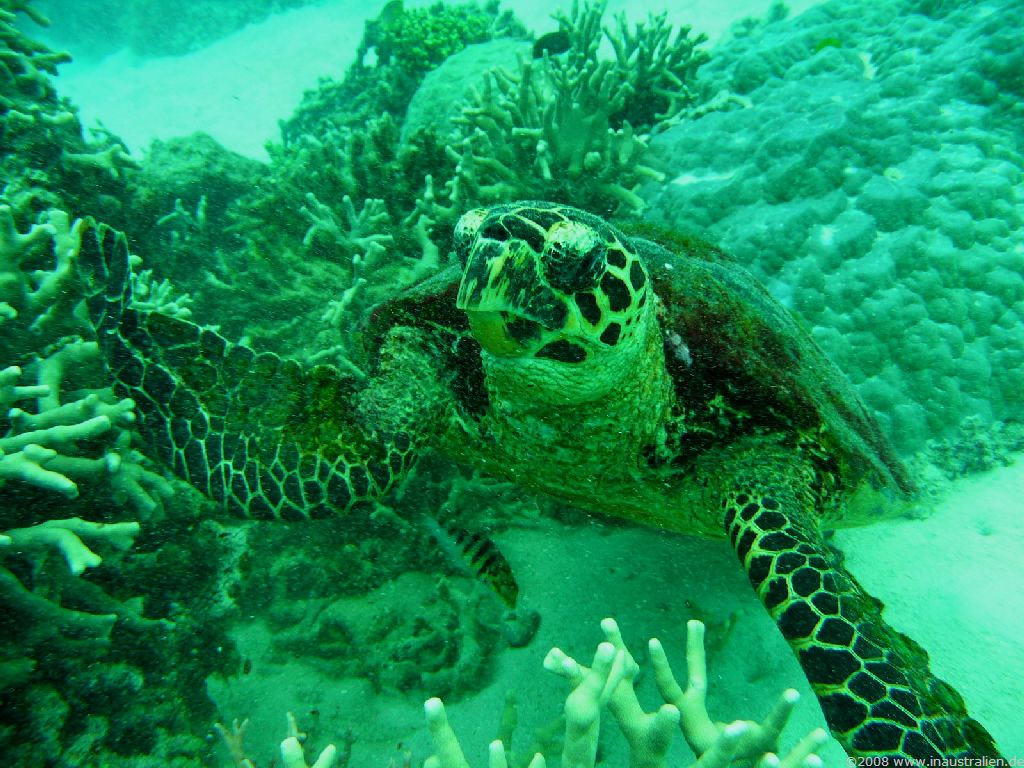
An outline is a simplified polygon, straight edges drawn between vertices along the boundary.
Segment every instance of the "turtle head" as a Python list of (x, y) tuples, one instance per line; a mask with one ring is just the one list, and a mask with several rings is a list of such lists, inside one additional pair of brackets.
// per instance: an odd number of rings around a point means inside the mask
[(468, 314), (472, 334), (484, 349), (489, 372), (503, 371), (520, 379), (536, 398), (544, 389), (557, 389), (559, 401), (586, 400), (601, 396), (639, 361), (654, 314), (646, 268), (626, 237), (600, 218), (569, 206), (531, 201), (473, 210), (462, 216), (455, 229), (455, 247), (464, 268), (456, 305)]

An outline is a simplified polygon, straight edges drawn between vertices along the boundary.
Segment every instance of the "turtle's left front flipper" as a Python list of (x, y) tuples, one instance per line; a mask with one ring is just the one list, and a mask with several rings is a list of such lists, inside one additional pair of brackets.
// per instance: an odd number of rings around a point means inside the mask
[[(412, 432), (393, 427), (384, 433), (368, 425), (359, 414), (359, 388), (354, 380), (330, 366), (303, 367), (299, 363), (228, 342), (214, 330), (177, 317), (132, 307), (130, 258), (124, 234), (91, 221), (83, 230), (77, 264), (88, 311), (119, 395), (134, 400), (141, 433), (153, 457), (162, 459), (175, 473), (235, 513), (257, 518), (301, 519), (345, 512), (355, 504), (383, 496), (412, 464), (415, 446)], [(425, 419), (431, 406), (423, 397), (406, 403)]]
[(882, 617), (882, 603), (869, 595), (843, 567), (840, 556), (826, 544), (818, 527), (821, 486), (818, 467), (792, 447), (753, 438), (715, 458), (720, 463), (713, 492), (722, 507), (726, 530), (754, 588), (797, 656), (819, 700), (832, 733), (850, 755), (918, 759), (999, 757), (996, 745), (983, 726), (969, 716), (960, 694), (931, 672), (927, 653), (913, 640), (889, 626)]

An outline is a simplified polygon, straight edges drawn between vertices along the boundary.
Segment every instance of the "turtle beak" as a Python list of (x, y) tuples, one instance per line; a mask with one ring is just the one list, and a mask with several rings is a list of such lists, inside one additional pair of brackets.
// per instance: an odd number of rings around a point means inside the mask
[(495, 311), (467, 310), (467, 314), (471, 331), (473, 336), (487, 352), (499, 357), (513, 357), (525, 355), (528, 351), (510, 335), (501, 313)]

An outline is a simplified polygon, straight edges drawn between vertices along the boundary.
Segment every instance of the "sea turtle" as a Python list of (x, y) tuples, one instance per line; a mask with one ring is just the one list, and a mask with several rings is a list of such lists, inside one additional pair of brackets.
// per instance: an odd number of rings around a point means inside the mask
[(210, 328), (130, 307), (129, 260), (123, 236), (99, 224), (84, 237), (79, 261), (91, 293), (87, 304), (119, 391), (135, 400), (143, 436), (178, 474), (229, 508), (252, 517), (297, 519), (335, 514), (386, 492), (426, 448), (581, 506), (676, 531), (730, 538), (757, 594), (798, 656), (833, 733), (850, 755), (915, 758), (997, 757), (995, 741), (967, 712), (960, 695), (931, 673), (925, 650), (883, 622), (881, 603), (861, 589), (821, 531), (884, 515), (913, 493), (913, 482), (853, 389), (788, 312), (742, 269), (713, 248), (678, 242), (671, 249), (626, 234), (597, 216), (561, 204), (523, 201), (467, 212), (457, 224), (453, 241), (459, 263), (375, 310), (366, 335), (375, 366), (367, 384), (358, 384), (329, 366), (310, 368), (228, 342)]

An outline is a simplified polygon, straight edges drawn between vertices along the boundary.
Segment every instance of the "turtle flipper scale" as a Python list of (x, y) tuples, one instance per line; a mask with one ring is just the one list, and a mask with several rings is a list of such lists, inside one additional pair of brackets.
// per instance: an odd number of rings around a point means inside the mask
[(354, 383), (332, 366), (303, 369), (297, 362), (230, 343), (212, 329), (156, 312), (143, 312), (131, 307), (130, 264), (125, 235), (104, 225), (91, 224), (83, 234), (78, 263), (87, 296), (86, 303), (119, 395), (135, 400), (140, 432), (150, 447), (175, 473), (233, 513), (256, 518), (301, 519), (345, 512), (357, 503), (382, 496), (409, 469), (415, 455), (409, 435), (394, 432), (385, 440), (366, 430), (356, 416)]
[(994, 740), (980, 724), (969, 716), (961, 695), (931, 672), (927, 653), (916, 642), (889, 626), (882, 617), (882, 603), (868, 594), (844, 568), (839, 555), (827, 545), (817, 525), (820, 488), (815, 465), (792, 448), (753, 439), (726, 456), (716, 491), (723, 509), (726, 530), (756, 592), (793, 649), (821, 705), (832, 734), (851, 756), (924, 759), (1000, 757)]

